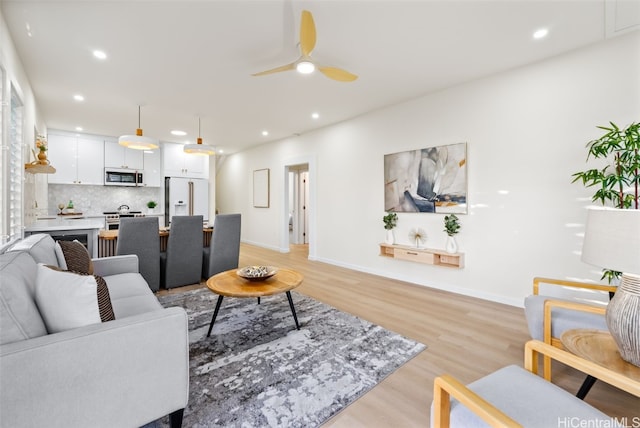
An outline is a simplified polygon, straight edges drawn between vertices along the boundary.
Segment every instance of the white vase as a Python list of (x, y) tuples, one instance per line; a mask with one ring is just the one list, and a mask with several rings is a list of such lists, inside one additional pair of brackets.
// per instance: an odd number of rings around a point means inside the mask
[(607, 306), (606, 315), (607, 326), (618, 347), (621, 357), (626, 361), (640, 367), (640, 276), (628, 274), (623, 274), (622, 280), (613, 297)]
[(447, 237), (446, 246), (446, 252), (452, 254), (457, 253), (458, 251), (458, 247), (457, 242), (455, 238), (455, 236), (449, 236)]
[(395, 244), (395, 237), (393, 229), (387, 229), (387, 233), (385, 243), (391, 245)]

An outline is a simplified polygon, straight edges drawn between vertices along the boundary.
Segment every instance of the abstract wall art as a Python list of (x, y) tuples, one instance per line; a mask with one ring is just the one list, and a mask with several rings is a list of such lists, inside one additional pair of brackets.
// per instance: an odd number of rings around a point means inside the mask
[(438, 146), (384, 155), (385, 211), (401, 212), (446, 213), (467, 214), (467, 157), (466, 142), (448, 145)]

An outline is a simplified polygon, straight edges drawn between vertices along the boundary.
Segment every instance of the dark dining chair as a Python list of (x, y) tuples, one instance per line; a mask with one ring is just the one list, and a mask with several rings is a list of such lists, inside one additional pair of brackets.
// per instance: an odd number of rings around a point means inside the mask
[(202, 255), (202, 278), (208, 278), (218, 273), (238, 267), (239, 261), (241, 226), (241, 214), (218, 214), (214, 221), (213, 232), (209, 247), (204, 247)]
[(185, 285), (196, 284), (200, 282), (201, 266), (203, 242), (203, 215), (197, 216), (173, 216), (171, 222), (169, 235), (167, 245), (167, 251), (160, 254), (161, 277), (161, 286), (168, 289)]
[(139, 266), (139, 270), (141, 274), (147, 282), (152, 291), (158, 291), (160, 286), (160, 258), (159, 223), (156, 217), (129, 217), (120, 219), (116, 249), (116, 255), (121, 255), (134, 254), (138, 256)]

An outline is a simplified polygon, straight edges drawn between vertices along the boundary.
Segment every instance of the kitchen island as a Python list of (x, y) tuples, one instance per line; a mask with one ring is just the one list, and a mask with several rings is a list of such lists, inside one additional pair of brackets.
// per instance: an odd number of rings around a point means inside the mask
[(32, 224), (25, 227), (25, 236), (41, 233), (46, 233), (52, 236), (56, 240), (77, 240), (83, 244), (88, 250), (92, 257), (98, 257), (98, 234), (100, 230), (104, 228), (104, 218), (88, 218), (70, 219), (60, 218), (58, 219), (49, 219), (37, 220)]

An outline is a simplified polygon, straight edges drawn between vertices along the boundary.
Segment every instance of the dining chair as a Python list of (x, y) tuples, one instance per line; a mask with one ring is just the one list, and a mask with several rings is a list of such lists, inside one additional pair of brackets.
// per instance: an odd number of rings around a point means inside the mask
[(203, 226), (203, 215), (197, 216), (173, 216), (171, 221), (166, 253), (165, 251), (160, 254), (161, 277), (161, 286), (168, 289), (185, 285), (196, 284), (200, 282), (202, 258)]
[(159, 226), (157, 217), (132, 217), (130, 218), (121, 218), (118, 231), (118, 237), (116, 245), (116, 255), (121, 255), (134, 254), (138, 256), (139, 270), (141, 274), (147, 282), (152, 291), (158, 291), (160, 286), (160, 259)]
[(209, 247), (205, 247), (202, 251), (202, 278), (208, 278), (218, 273), (238, 267), (239, 259), (241, 228), (241, 214), (218, 214), (214, 221), (213, 232)]

